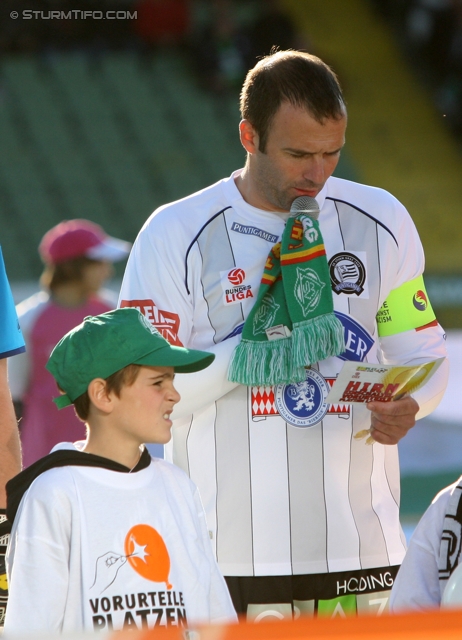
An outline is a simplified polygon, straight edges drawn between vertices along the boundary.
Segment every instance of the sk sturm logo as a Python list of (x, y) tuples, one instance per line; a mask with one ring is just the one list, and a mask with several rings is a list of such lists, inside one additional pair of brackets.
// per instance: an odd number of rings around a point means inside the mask
[(242, 284), (245, 278), (245, 273), (243, 269), (239, 268), (234, 268), (236, 269), (231, 270), (228, 275), (228, 279), (231, 284), (236, 286)]
[(313, 269), (297, 267), (297, 274), (295, 286), (295, 296), (301, 307), (304, 317), (314, 311), (320, 302), (322, 291), (325, 285), (320, 279), (318, 275)]
[(330, 273), (333, 291), (338, 295), (342, 293), (347, 294), (356, 294), (358, 297), (364, 290), (363, 286), (365, 281), (366, 273), (364, 266), (360, 259), (352, 253), (342, 252), (334, 255), (329, 261)]
[(418, 290), (413, 297), (413, 304), (415, 308), (419, 311), (425, 311), (427, 307), (428, 303), (428, 302), (427, 298), (425, 294), (422, 290)]
[(279, 413), (288, 423), (296, 427), (303, 428), (314, 426), (322, 420), (328, 411), (328, 406), (326, 400), (330, 387), (322, 375), (316, 370), (309, 368), (306, 372), (306, 378), (303, 382), (286, 385), (277, 385), (275, 389), (275, 403)]
[(277, 312), (280, 306), (274, 299), (273, 295), (267, 294), (262, 300), (260, 306), (255, 315), (253, 321), (253, 331), (255, 335), (263, 333), (268, 329), (274, 325), (274, 320)]

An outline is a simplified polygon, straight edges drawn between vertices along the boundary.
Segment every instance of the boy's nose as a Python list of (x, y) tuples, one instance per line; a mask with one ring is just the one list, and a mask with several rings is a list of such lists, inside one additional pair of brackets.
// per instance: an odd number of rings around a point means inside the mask
[(172, 402), (177, 403), (180, 401), (181, 397), (179, 393), (176, 389), (172, 383), (172, 385), (170, 391), (170, 400), (171, 398)]

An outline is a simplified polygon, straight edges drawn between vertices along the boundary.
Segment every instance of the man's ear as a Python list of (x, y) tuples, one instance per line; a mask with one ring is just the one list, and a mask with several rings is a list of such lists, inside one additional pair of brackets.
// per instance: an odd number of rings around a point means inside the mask
[(245, 150), (250, 154), (254, 154), (258, 151), (259, 147), (259, 137), (257, 133), (252, 125), (249, 121), (244, 119), (240, 122), (239, 126), (240, 138), (241, 143)]
[(111, 413), (113, 408), (113, 398), (112, 394), (108, 394), (105, 380), (101, 378), (95, 378), (90, 383), (88, 387), (88, 394), (91, 402), (95, 407), (95, 408), (104, 413)]

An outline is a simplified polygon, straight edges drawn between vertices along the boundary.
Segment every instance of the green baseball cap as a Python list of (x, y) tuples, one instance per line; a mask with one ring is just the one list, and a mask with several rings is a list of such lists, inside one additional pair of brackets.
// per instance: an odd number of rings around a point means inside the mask
[(177, 373), (188, 373), (202, 370), (211, 364), (215, 357), (213, 353), (171, 346), (141, 313), (136, 308), (121, 308), (95, 316), (87, 316), (82, 323), (66, 334), (54, 348), (46, 365), (47, 370), (52, 374), (59, 386), (65, 393), (53, 400), (59, 409), (69, 405), (87, 390), (89, 383), (96, 378), (106, 378), (128, 365), (135, 364), (158, 367), (165, 366), (173, 367)]

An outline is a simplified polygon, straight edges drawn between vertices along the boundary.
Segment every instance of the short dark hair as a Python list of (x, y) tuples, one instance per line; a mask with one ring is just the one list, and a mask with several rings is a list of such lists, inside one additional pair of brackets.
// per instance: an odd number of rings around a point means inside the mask
[(341, 88), (335, 72), (318, 57), (304, 52), (288, 50), (275, 52), (261, 59), (247, 74), (240, 96), (240, 109), (242, 118), (249, 121), (259, 136), (259, 151), (265, 151), (270, 124), (272, 119), (283, 102), (288, 101), (294, 106), (306, 109), (316, 121), (322, 124), (325, 119), (341, 119), (345, 114), (345, 104)]
[[(106, 391), (115, 393), (117, 397), (120, 397), (121, 390), (125, 386), (129, 386), (133, 385), (137, 378), (142, 365), (130, 364), (109, 376), (106, 380)], [(84, 422), (88, 419), (91, 403), (88, 392), (87, 390), (81, 395), (75, 399), (74, 404), (75, 411), (78, 417)]]

